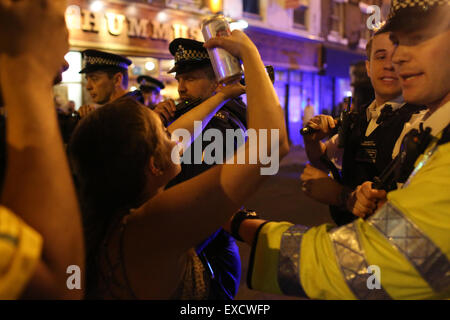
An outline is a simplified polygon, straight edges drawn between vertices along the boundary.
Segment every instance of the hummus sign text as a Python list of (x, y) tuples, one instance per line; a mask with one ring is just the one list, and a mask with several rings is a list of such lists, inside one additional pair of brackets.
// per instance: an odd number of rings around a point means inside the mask
[(66, 22), (69, 30), (82, 30), (83, 32), (96, 33), (106, 30), (112, 36), (119, 36), (126, 32), (128, 37), (135, 38), (170, 41), (179, 37), (195, 39), (202, 41), (202, 37), (200, 27), (189, 27), (183, 24), (175, 23), (163, 23), (156, 21), (156, 19), (151, 20), (142, 18), (130, 17), (126, 17), (125, 15), (111, 12), (94, 12), (81, 8), (76, 5), (71, 5), (66, 10)]

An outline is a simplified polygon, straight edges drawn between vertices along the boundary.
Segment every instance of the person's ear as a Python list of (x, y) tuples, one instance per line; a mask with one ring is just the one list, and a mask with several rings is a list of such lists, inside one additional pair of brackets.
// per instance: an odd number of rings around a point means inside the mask
[(156, 163), (154, 156), (150, 157), (149, 167), (150, 171), (154, 176), (158, 177), (163, 175), (163, 172)]
[(365, 63), (366, 70), (369, 78), (371, 78), (370, 67), (370, 61), (368, 60), (366, 60)]
[(115, 74), (113, 80), (114, 78), (114, 85), (117, 86), (121, 86), (123, 81), (123, 74), (120, 72), (119, 72)]

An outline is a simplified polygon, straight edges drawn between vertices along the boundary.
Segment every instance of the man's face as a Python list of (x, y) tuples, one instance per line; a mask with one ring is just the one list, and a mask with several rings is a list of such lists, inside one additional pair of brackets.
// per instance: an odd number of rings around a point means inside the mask
[(87, 83), (86, 88), (90, 94), (92, 99), (94, 103), (100, 104), (104, 104), (108, 102), (110, 98), (114, 91), (115, 87), (113, 78), (109, 78), (108, 73), (101, 71), (97, 71), (95, 72), (87, 73), (86, 76)]
[(372, 41), (372, 47), (370, 55), (370, 61), (366, 61), (367, 72), (377, 97), (380, 97), (387, 101), (395, 98), (402, 94), (398, 77), (395, 73), (392, 61), (392, 57), (395, 47), (389, 38), (389, 33), (383, 33), (382, 34), (375, 36)]
[(177, 74), (175, 78), (177, 79), (178, 83), (178, 90), (181, 100), (187, 101), (191, 101), (199, 98), (206, 99), (212, 96), (215, 91), (217, 87), (217, 83), (214, 79), (210, 79), (206, 70), (204, 69), (199, 69), (181, 74)]
[(396, 71), (399, 76), (404, 98), (406, 102), (430, 106), (438, 106), (449, 98), (450, 88), (450, 81), (447, 80), (450, 75), (450, 31), (448, 27), (440, 30), (435, 28), (440, 24), (435, 24), (435, 26), (419, 29), (413, 32), (398, 31), (391, 34), (391, 38), (396, 44), (396, 49), (393, 56), (393, 61)]

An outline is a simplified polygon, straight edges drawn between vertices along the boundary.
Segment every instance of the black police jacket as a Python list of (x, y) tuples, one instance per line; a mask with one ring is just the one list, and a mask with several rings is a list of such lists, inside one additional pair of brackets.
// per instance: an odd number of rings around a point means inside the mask
[[(344, 150), (342, 168), (342, 183), (349, 188), (354, 189), (359, 185), (366, 181), (372, 181), (381, 174), (385, 167), (389, 165), (392, 160), (392, 152), (396, 142), (406, 122), (408, 122), (413, 114), (425, 109), (425, 107), (410, 104), (406, 104), (392, 112), (392, 114), (379, 124), (377, 128), (367, 137), (365, 135), (369, 122), (367, 121), (366, 110), (369, 105), (366, 105), (358, 115), (344, 136)], [(352, 213), (341, 209), (334, 206), (330, 206), (331, 214), (335, 222), (339, 225), (347, 224), (357, 218)]]

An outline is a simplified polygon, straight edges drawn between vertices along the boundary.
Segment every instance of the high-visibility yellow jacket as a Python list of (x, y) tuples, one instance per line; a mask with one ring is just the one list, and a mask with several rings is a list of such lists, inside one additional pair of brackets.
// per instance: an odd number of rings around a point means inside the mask
[(367, 220), (359, 219), (350, 224), (337, 228), (327, 225), (310, 228), (285, 222), (269, 222), (262, 226), (258, 232), (253, 245), (248, 277), (248, 286), (253, 289), (280, 294), (304, 296), (315, 299), (450, 299), (450, 142), (437, 146), (435, 140), (416, 164), (416, 168), (405, 187), (388, 194), (388, 202), (374, 215)]
[(40, 257), (42, 245), (42, 237), (9, 210), (7, 208), (0, 206), (0, 300), (11, 299), (15, 299), (19, 297), (34, 272)]

